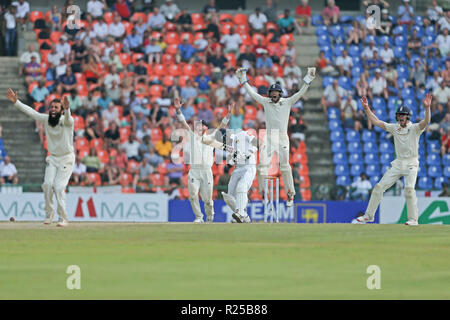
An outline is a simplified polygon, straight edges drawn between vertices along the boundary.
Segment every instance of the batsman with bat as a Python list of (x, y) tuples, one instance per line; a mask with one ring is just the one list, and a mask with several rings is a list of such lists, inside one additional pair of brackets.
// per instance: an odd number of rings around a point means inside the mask
[(430, 121), (430, 109), (432, 96), (429, 92), (422, 102), (425, 107), (425, 118), (418, 123), (411, 123), (410, 120), (412, 113), (408, 107), (404, 106), (399, 107), (396, 112), (396, 117), (397, 123), (390, 124), (379, 120), (371, 110), (365, 96), (361, 97), (361, 102), (369, 120), (375, 125), (393, 135), (396, 155), (396, 159), (391, 162), (391, 166), (385, 173), (382, 178), (374, 187), (364, 216), (358, 217), (357, 221), (361, 223), (373, 222), (375, 213), (382, 198), (384, 192), (388, 189), (399, 179), (403, 176), (405, 181), (405, 196), (408, 219), (405, 225), (414, 226), (418, 225), (418, 218), (417, 199), (415, 189), (419, 163), (418, 157), (419, 139)]
[(240, 82), (254, 100), (263, 106), (265, 115), (266, 125), (266, 131), (260, 151), (260, 160), (258, 168), (258, 180), (259, 190), (261, 194), (264, 187), (264, 180), (268, 175), (268, 171), (274, 151), (278, 153), (280, 164), (281, 173), (288, 199), (286, 203), (288, 207), (292, 206), (295, 193), (292, 171), (289, 161), (290, 141), (287, 133), (289, 117), (291, 108), (306, 92), (315, 77), (315, 68), (310, 67), (306, 75), (303, 79), (304, 83), (298, 92), (287, 98), (282, 98), (282, 87), (278, 84), (272, 84), (269, 88), (268, 93), (269, 97), (264, 97), (255, 92), (249, 84), (245, 68), (240, 68), (235, 72)]
[(62, 102), (58, 99), (54, 99), (50, 104), (49, 114), (45, 114), (39, 113), (32, 108), (24, 104), (18, 100), (18, 94), (11, 89), (8, 89), (6, 95), (16, 108), (32, 118), (36, 121), (44, 125), (47, 141), (48, 152), (51, 154), (46, 158), (46, 167), (44, 181), (42, 187), (44, 192), (46, 217), (44, 224), (48, 225), (52, 223), (54, 216), (53, 199), (53, 195), (56, 195), (57, 205), (57, 211), (59, 218), (57, 226), (63, 227), (68, 225), (68, 218), (66, 208), (66, 203), (65, 190), (70, 178), (75, 160), (73, 141), (74, 121), (70, 111), (68, 98), (66, 96)]

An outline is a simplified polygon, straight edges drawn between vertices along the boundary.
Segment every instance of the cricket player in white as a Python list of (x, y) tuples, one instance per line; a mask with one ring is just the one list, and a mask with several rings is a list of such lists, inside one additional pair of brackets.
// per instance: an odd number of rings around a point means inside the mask
[(262, 192), (264, 185), (264, 178), (268, 176), (268, 171), (274, 151), (278, 153), (281, 172), (288, 200), (286, 206), (292, 206), (295, 193), (292, 171), (289, 161), (290, 144), (287, 132), (290, 111), (292, 106), (304, 95), (315, 76), (315, 68), (308, 68), (307, 74), (303, 79), (304, 83), (298, 92), (287, 98), (282, 98), (282, 87), (278, 84), (272, 84), (269, 88), (268, 93), (269, 97), (264, 97), (256, 93), (248, 83), (248, 79), (246, 75), (246, 69), (240, 68), (235, 72), (240, 82), (246, 89), (250, 96), (264, 108), (266, 124), (266, 133), (260, 151), (260, 160), (258, 168), (258, 179), (259, 191)]
[(228, 193), (222, 192), (224, 200), (231, 209), (233, 213), (232, 216), (238, 223), (250, 223), (251, 221), (247, 213), (248, 193), (254, 181), (256, 173), (256, 159), (255, 154), (257, 151), (257, 138), (248, 134), (244, 130), (239, 130), (238, 132), (227, 135), (227, 145), (231, 147), (229, 150), (231, 154), (230, 164), (235, 164), (235, 168), (232, 173), (228, 186)]
[[(188, 175), (188, 182), (189, 198), (195, 217), (194, 223), (204, 223), (203, 216), (201, 211), (198, 194), (199, 192), (204, 203), (207, 222), (213, 222), (214, 216), (214, 211), (212, 195), (213, 195), (213, 175), (211, 169), (214, 160), (213, 151), (215, 147), (223, 148), (221, 144), (213, 138), (217, 130), (221, 129), (226, 127), (231, 116), (234, 104), (228, 105), (228, 113), (219, 126), (209, 135), (207, 132), (208, 128), (206, 124), (200, 121), (194, 125), (194, 130), (191, 129), (180, 110), (183, 103), (177, 96), (174, 100), (174, 106), (176, 110), (178, 121), (180, 121), (189, 136), (188, 139), (190, 154), (190, 169)], [(216, 146), (213, 142), (217, 142)], [(204, 140), (206, 136), (206, 143)]]
[(362, 97), (361, 101), (368, 118), (373, 124), (392, 134), (394, 139), (396, 159), (391, 162), (391, 166), (385, 173), (382, 178), (374, 187), (364, 216), (358, 217), (357, 221), (361, 223), (373, 222), (375, 213), (382, 198), (384, 192), (403, 176), (405, 181), (405, 197), (407, 209), (408, 220), (405, 224), (413, 226), (418, 225), (418, 218), (417, 199), (414, 187), (416, 182), (419, 164), (418, 155), (419, 142), (420, 136), (430, 122), (430, 107), (432, 98), (432, 94), (427, 94), (423, 102), (425, 109), (425, 118), (418, 123), (410, 123), (411, 112), (408, 107), (403, 106), (399, 107), (396, 112), (396, 117), (397, 123), (390, 124), (379, 120), (370, 108), (366, 96)]
[(53, 100), (50, 104), (49, 114), (42, 114), (37, 112), (32, 108), (24, 104), (18, 100), (18, 94), (11, 89), (8, 89), (6, 95), (16, 108), (23, 112), (38, 122), (44, 125), (47, 141), (47, 147), (50, 154), (46, 159), (47, 166), (45, 172), (44, 182), (42, 186), (44, 193), (46, 218), (43, 224), (51, 224), (54, 218), (53, 197), (54, 193), (57, 201), (57, 211), (59, 218), (57, 226), (63, 227), (68, 225), (65, 196), (65, 190), (70, 178), (75, 160), (73, 141), (74, 121), (71, 115), (68, 98), (66, 96), (62, 103), (57, 99)]

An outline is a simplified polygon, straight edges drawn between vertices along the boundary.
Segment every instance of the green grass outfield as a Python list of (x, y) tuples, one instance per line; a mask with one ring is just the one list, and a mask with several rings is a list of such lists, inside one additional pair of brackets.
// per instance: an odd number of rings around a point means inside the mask
[[(450, 227), (440, 225), (423, 225), (416, 227), (396, 225), (307, 224), (204, 224), (200, 225), (171, 223), (139, 224), (105, 223), (73, 223), (67, 228), (63, 229), (38, 223), (0, 223), (0, 299), (450, 299)], [(67, 290), (66, 285), (66, 267), (77, 264), (81, 269), (81, 290)], [(369, 265), (378, 265), (381, 269), (381, 290), (368, 290), (365, 284), (370, 275), (365, 272)]]

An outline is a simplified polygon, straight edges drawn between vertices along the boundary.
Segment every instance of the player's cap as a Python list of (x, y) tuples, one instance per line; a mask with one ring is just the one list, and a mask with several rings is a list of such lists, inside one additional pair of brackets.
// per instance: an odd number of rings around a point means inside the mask
[(201, 122), (203, 126), (209, 127), (208, 123), (204, 120), (200, 120), (200, 122)]
[(412, 113), (411, 111), (408, 107), (404, 106), (400, 106), (397, 110), (395, 114), (397, 119), (397, 115), (407, 115), (407, 118), (409, 121), (412, 115)]
[(378, 68), (376, 68), (375, 73), (381, 73), (381, 70)]
[(278, 92), (282, 93), (282, 89), (280, 84), (278, 83), (274, 83), (276, 84), (272, 84), (269, 88), (268, 93), (270, 93), (272, 91), (280, 91)]

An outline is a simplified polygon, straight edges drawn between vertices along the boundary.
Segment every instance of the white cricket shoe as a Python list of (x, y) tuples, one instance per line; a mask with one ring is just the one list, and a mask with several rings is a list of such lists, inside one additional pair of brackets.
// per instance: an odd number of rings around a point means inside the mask
[(195, 223), (204, 223), (204, 222), (203, 218), (197, 218), (192, 222)]
[(214, 218), (214, 213), (213, 215), (207, 216), (206, 222), (211, 223), (213, 222)]
[(288, 192), (287, 196), (286, 207), (292, 207), (294, 202), (294, 195), (290, 192)]
[(355, 219), (360, 223), (363, 224), (370, 222), (372, 222), (375, 220), (373, 219), (369, 219), (367, 216), (363, 215), (365, 216), (361, 216)]
[(67, 227), (69, 223), (68, 222), (67, 220), (62, 220), (57, 223), (57, 227)]
[(49, 225), (53, 222), (54, 216), (54, 212), (50, 217), (45, 219), (44, 221), (44, 225)]
[(406, 225), (413, 226), (417, 226), (419, 225), (417, 221), (411, 220), (408, 221), (404, 224)]
[(244, 216), (243, 216), (238, 213), (233, 213), (232, 216), (236, 221), (238, 223), (251, 223), (251, 220), (249, 216), (248, 215)]

